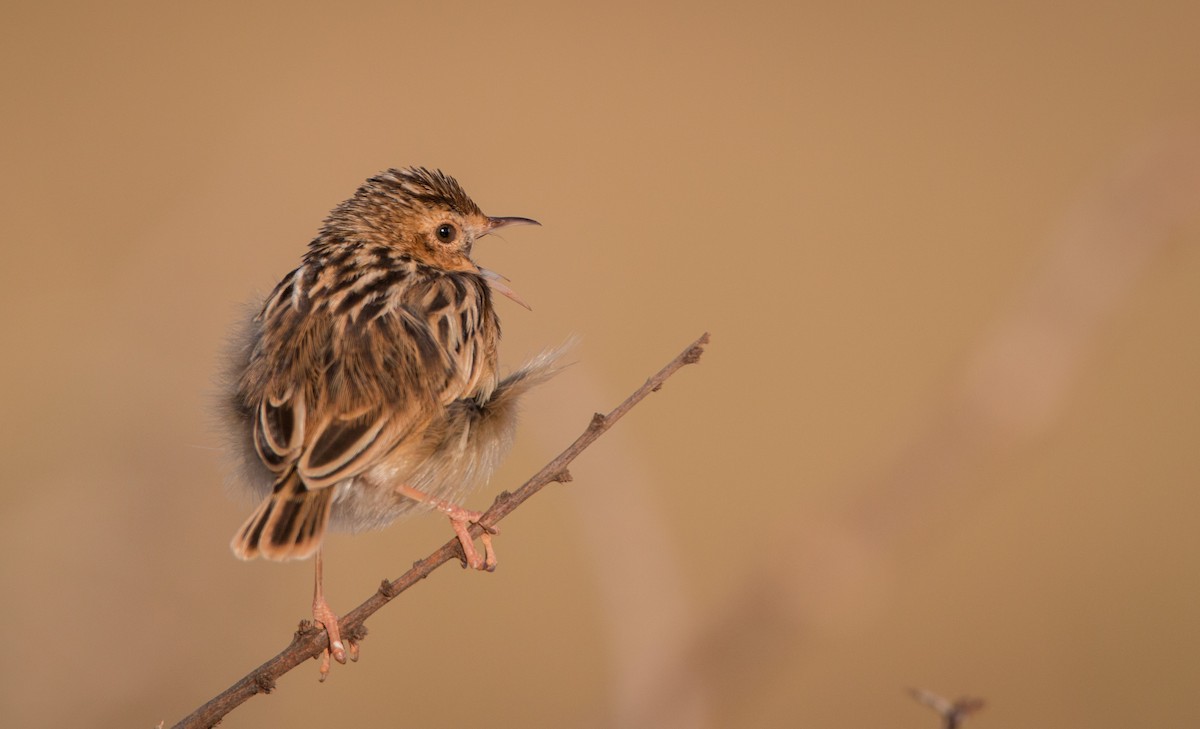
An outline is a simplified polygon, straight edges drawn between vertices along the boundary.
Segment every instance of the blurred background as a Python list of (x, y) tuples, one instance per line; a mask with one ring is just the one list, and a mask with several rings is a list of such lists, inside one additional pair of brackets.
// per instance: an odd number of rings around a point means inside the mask
[[(305, 664), (231, 714), (222, 726), (937, 727), (937, 717), (905, 694), (909, 686), (988, 702), (970, 726), (1190, 727), (1200, 723), (1200, 528), (1200, 246), (1200, 4), (1186, 1), (1137, 3), (671, 4), (329, 3), (8, 4), (2, 12), (4, 264), (0, 269), (3, 477), (0, 546), (7, 654), (0, 670), (0, 712), (12, 726), (169, 726), (284, 647), (311, 601), (311, 563), (238, 563), (226, 545), (252, 506), (230, 492), (210, 410), (225, 332), (297, 262), (328, 210), (379, 169), (420, 163), (454, 174), (486, 212), (541, 220), (478, 247), (480, 263), (508, 275), (534, 311), (499, 301), (507, 367), (575, 333), (577, 364), (529, 399), (515, 452), (473, 508), (521, 482), (705, 330), (712, 347), (576, 461), (571, 485), (552, 485), (503, 523), (495, 575), (444, 568), (370, 619), (362, 660), (318, 684), (316, 663)], [(452, 535), (443, 518), (427, 516), (327, 545), (327, 597), (343, 614)]]

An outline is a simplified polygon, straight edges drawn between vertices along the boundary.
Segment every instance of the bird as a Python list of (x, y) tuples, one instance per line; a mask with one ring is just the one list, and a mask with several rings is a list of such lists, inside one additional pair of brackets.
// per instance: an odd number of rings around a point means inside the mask
[(497, 347), (502, 333), (493, 295), (498, 293), (529, 309), (503, 277), (474, 263), (473, 247), (482, 237), (514, 225), (541, 225), (528, 217), (487, 217), (455, 179), (437, 169), (391, 168), (370, 178), (331, 211), (296, 268), (285, 275), (233, 337), (222, 397), (226, 429), (237, 465), (237, 477), (260, 503), (232, 537), (231, 550), (240, 559), (294, 560), (315, 557), (313, 616), (329, 635), (319, 674), (323, 682), (333, 661), (358, 660), (358, 644), (342, 638), (337, 617), (323, 595), (322, 543), (331, 529), (353, 532), (381, 528), (417, 508), (434, 509), (448, 516), (468, 567), (493, 571), (497, 563), (489, 530), (481, 536), (484, 554), (479, 555), (468, 529), (482, 514), (460, 506), (461, 497), (486, 482), (513, 442), (519, 400), (528, 391), (557, 373), (560, 351), (547, 350), (505, 377), (499, 376)]

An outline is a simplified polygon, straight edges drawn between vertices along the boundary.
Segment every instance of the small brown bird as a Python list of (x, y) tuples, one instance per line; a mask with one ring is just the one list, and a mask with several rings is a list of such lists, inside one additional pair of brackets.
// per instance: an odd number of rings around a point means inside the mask
[[(497, 565), (489, 534), (483, 535), (484, 556), (476, 551), (467, 526), (481, 515), (458, 506), (457, 500), (487, 480), (512, 443), (518, 397), (556, 372), (556, 354), (546, 353), (501, 380), (496, 359), (501, 327), (493, 303), (493, 291), (523, 303), (498, 275), (480, 267), (470, 258), (475, 241), (504, 226), (539, 223), (523, 217), (487, 217), (451, 176), (422, 168), (391, 169), (371, 178), (331, 212), (300, 265), (281, 280), (237, 341), (224, 405), (241, 464), (241, 476), (262, 502), (234, 536), (231, 547), (238, 558), (303, 559), (316, 554), (313, 616), (328, 632), (329, 647), (322, 660), (322, 681), (333, 658), (344, 664), (346, 655), (335, 615), (323, 598), (321, 545), (328, 527), (354, 532), (381, 527), (421, 505), (447, 514), (471, 568), (491, 570)], [(351, 659), (357, 657), (357, 646), (348, 640)]]

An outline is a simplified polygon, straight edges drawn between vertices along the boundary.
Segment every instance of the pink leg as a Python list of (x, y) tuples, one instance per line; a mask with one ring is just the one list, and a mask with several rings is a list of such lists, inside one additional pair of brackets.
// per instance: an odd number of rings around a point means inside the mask
[[(325, 600), (323, 594), (323, 560), (322, 549), (318, 548), (315, 559), (315, 580), (313, 606), (313, 619), (324, 627), (328, 635), (329, 645), (323, 653), (320, 671), (320, 681), (324, 681), (327, 677), (331, 666), (330, 657), (345, 665), (347, 656), (346, 649), (341, 639), (337, 617)], [(352, 641), (348, 641), (350, 648), (350, 659), (356, 661), (358, 657), (358, 646)]]
[(497, 562), (493, 549), (491, 536), (499, 531), (485, 529), (480, 538), (484, 546), (485, 556), (481, 558), (474, 546), (469, 530), (470, 523), (475, 522), (482, 516), (482, 512), (468, 510), (447, 501), (433, 497), (417, 489), (401, 485), (395, 489), (404, 496), (432, 506), (448, 516), (455, 532), (458, 537), (468, 564), (472, 569), (492, 571), (496, 568)]

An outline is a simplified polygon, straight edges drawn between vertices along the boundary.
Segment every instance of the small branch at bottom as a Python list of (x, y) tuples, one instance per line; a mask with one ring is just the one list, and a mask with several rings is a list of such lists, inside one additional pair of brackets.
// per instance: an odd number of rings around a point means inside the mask
[[(500, 494), (489, 509), (469, 529), (473, 538), (488, 530), (548, 484), (554, 482), (566, 483), (572, 480), (568, 467), (574, 459), (651, 392), (659, 391), (666, 380), (684, 366), (698, 362), (709, 340), (709, 334), (705, 333), (654, 375), (607, 415), (596, 413), (585, 430), (573, 443), (514, 492)], [(209, 729), (234, 709), (258, 693), (271, 693), (277, 679), (300, 664), (319, 655), (328, 645), (328, 635), (306, 620), (284, 650), (258, 667), (175, 725), (172, 729)], [(460, 558), (461, 548), (458, 539), (454, 538), (423, 559), (394, 581), (384, 581), (371, 596), (339, 621), (343, 634), (358, 641), (366, 635), (365, 620), (386, 604), (446, 562)]]
[(979, 711), (984, 707), (984, 700), (977, 698), (963, 697), (951, 702), (935, 693), (921, 689), (911, 688), (907, 691), (915, 700), (937, 712), (942, 719), (944, 729), (959, 729), (966, 717)]

